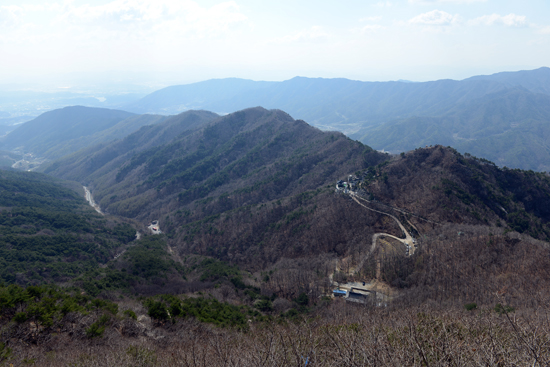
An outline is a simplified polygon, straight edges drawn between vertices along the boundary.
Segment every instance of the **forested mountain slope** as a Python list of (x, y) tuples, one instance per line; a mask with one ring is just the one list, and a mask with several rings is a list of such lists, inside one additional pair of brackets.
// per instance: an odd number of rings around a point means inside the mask
[[(62, 144), (69, 140), (96, 133), (109, 128), (121, 121), (134, 115), (134, 114), (123, 111), (75, 106), (47, 112), (34, 119), (23, 124), (9, 134), (4, 140), (2, 145), (4, 149), (14, 149), (22, 147), (25, 152), (32, 152), (38, 155), (43, 155), (51, 148), (59, 144)], [(52, 152), (57, 157), (61, 157), (54, 152)]]
[(109, 261), (117, 249), (135, 238), (135, 229), (122, 221), (114, 219), (106, 220), (99, 215), (84, 201), (82, 188), (77, 186), (80, 194), (66, 187), (67, 183), (42, 174), (28, 172), (0, 171), (0, 281), (23, 284), (39, 284), (45, 282), (66, 282)]
[[(543, 173), (513, 169), (501, 169), (485, 159), (479, 159), (469, 155), (463, 156), (454, 149), (436, 146), (432, 147), (416, 149), (395, 158), (380, 170), (378, 176), (366, 180), (363, 187), (379, 201), (402, 208), (438, 223), (458, 223), (508, 228), (518, 232), (527, 233), (533, 237), (546, 241), (550, 240), (550, 175)], [(419, 221), (419, 226), (429, 228), (428, 222)]]
[[(169, 136), (169, 140), (147, 145), (137, 143), (142, 139), (151, 140), (143, 129), (91, 155), (84, 153), (77, 157), (55, 163), (45, 171), (61, 177), (89, 182), (94, 189), (101, 206), (108, 212), (135, 217), (150, 218), (152, 209), (168, 212), (198, 199), (217, 196), (227, 191), (242, 190), (257, 191), (252, 189), (255, 185), (265, 194), (258, 200), (269, 200), (295, 194), (331, 182), (339, 175), (362, 168), (371, 157), (377, 163), (386, 156), (374, 152), (369, 148), (351, 141), (340, 133), (323, 133), (302, 121), (296, 121), (282, 111), (269, 111), (262, 108), (254, 108), (221, 117), (204, 127)], [(88, 167), (99, 160), (104, 164), (85, 170), (77, 167)], [(195, 116), (196, 112), (190, 111), (180, 116)], [(169, 120), (157, 128), (167, 127)], [(105, 152), (115, 152), (104, 158)]]
[(94, 108), (78, 106), (73, 106), (44, 113), (36, 118), (21, 125), (2, 138), (1, 146), (6, 150), (16, 150), (22, 153), (31, 153), (35, 156), (51, 159), (55, 159), (92, 145), (108, 142), (122, 138), (146, 125), (153, 125), (165, 120), (167, 116), (155, 115), (137, 115), (123, 111), (100, 108)]
[[(140, 131), (93, 154), (83, 153), (73, 161), (68, 158), (52, 165), (46, 172), (65, 178), (77, 179), (91, 187), (97, 202), (105, 212), (135, 218), (145, 222), (155, 219), (161, 219), (161, 228), (180, 245), (188, 230), (181, 227), (211, 216), (218, 218), (221, 213), (248, 213), (255, 206), (269, 203), (265, 208), (277, 207), (265, 223), (275, 223), (288, 215), (292, 218), (298, 218), (307, 213), (300, 210), (290, 214), (300, 207), (300, 202), (322, 193), (324, 198), (338, 178), (367, 167), (376, 165), (389, 158), (357, 142), (352, 141), (340, 133), (322, 132), (302, 121), (293, 119), (283, 111), (255, 108), (242, 111), (219, 118), (202, 128), (187, 132), (160, 145), (154, 145), (136, 150), (127, 143), (146, 136)], [(318, 224), (336, 234), (339, 228), (348, 224), (338, 220), (340, 203), (331, 208), (329, 203), (340, 202), (332, 198), (321, 207), (328, 210), (326, 221)], [(343, 246), (347, 235), (344, 231), (337, 242), (328, 244), (332, 250), (340, 241)], [(244, 223), (235, 226), (235, 230), (242, 230)], [(328, 228), (337, 221), (337, 228)], [(252, 256), (244, 261), (250, 264)], [(229, 240), (224, 235), (219, 240)], [(281, 256), (275, 253), (273, 260)], [(253, 239), (242, 239), (246, 242)]]
[[(88, 148), (51, 165), (47, 172), (91, 186), (104, 211), (128, 218), (88, 216), (83, 201), (59, 187), (54, 179), (34, 173), (1, 173), (0, 247), (9, 270), (2, 275), (9, 285), (0, 284), (0, 362), (81, 365), (176, 365), (186, 362), (199, 365), (252, 364), (276, 365), (282, 360), (303, 364), (303, 355), (318, 365), (350, 364), (423, 365), (425, 361), (461, 365), (487, 364), (489, 358), (520, 364), (523, 360), (549, 362), (546, 314), (550, 298), (550, 230), (550, 179), (547, 174), (499, 168), (490, 162), (440, 146), (422, 148), (395, 156), (378, 152), (337, 132), (323, 132), (281, 111), (256, 107), (221, 117), (205, 111), (189, 111), (154, 126), (147, 126), (119, 141)], [(362, 305), (328, 297), (336, 287), (370, 287), (369, 301)], [(149, 235), (130, 242), (131, 222), (140, 230), (154, 218), (165, 235)], [(76, 287), (36, 286), (24, 288), (12, 284), (30, 285), (53, 279)], [(410, 254), (399, 240), (406, 232), (414, 237), (415, 252)], [(334, 188), (339, 179), (354, 183), (354, 194)], [(75, 279), (65, 269), (84, 274)], [(64, 246), (68, 239), (74, 239), (73, 246)]]
[(389, 122), (364, 130), (352, 136), (376, 148), (392, 152), (407, 151), (421, 146), (439, 144), (452, 146), (460, 151), (486, 158), (502, 166), (543, 171), (550, 170), (550, 96), (543, 94), (534, 94), (526, 91), (522, 88), (515, 87), (497, 93), (489, 94), (481, 98), (461, 103), (449, 109), (442, 117), (414, 117)]
[(392, 285), (406, 290), (405, 304), (436, 302), (441, 305), (464, 304), (471, 302), (534, 305), (550, 297), (550, 275), (548, 271), (550, 250), (550, 178), (548, 174), (498, 168), (491, 162), (468, 155), (463, 156), (453, 149), (437, 146), (417, 149), (397, 157), (373, 174), (368, 172), (360, 186), (369, 194), (364, 196), (372, 201), (368, 205), (372, 208), (392, 214), (410, 225), (409, 229), (417, 238), (420, 250), (410, 257), (392, 253), (391, 248), (383, 247), (379, 255), (380, 265), (375, 255), (365, 262), (363, 270), (367, 276), (374, 277), (378, 266), (379, 277)]
[[(335, 194), (333, 185), (320, 185), (316, 188), (286, 197), (269, 197), (269, 187), (255, 186), (241, 190), (228, 191), (204, 200), (187, 203), (182, 196), (169, 215), (159, 215), (174, 247), (179, 249), (182, 256), (188, 253), (198, 253), (249, 266), (254, 269), (268, 267), (287, 258), (318, 259), (316, 265), (302, 265), (311, 270), (335, 257), (353, 259), (350, 263), (358, 262), (370, 252), (373, 234), (382, 231), (402, 238), (402, 233), (392, 220), (380, 212), (392, 214), (399, 218), (419, 240), (421, 250), (415, 257), (407, 258), (399, 251), (396, 256), (400, 261), (390, 264), (392, 275), (385, 278), (390, 284), (397, 278), (406, 278), (415, 271), (423, 272), (412, 265), (411, 273), (400, 273), (401, 260), (413, 265), (416, 257), (421, 257), (424, 250), (441, 241), (440, 234), (449, 240), (449, 233), (463, 232), (465, 237), (456, 239), (456, 251), (460, 251), (460, 241), (486, 237), (490, 232), (501, 235), (512, 230), (545, 242), (550, 238), (550, 204), (549, 200), (550, 178), (544, 174), (515, 170), (502, 170), (487, 161), (462, 156), (454, 150), (440, 147), (419, 149), (385, 163), (368, 162), (369, 168), (352, 172), (363, 179), (362, 187), (367, 193), (364, 197), (376, 201), (367, 205), (379, 211), (372, 212), (341, 195)], [(374, 277), (373, 268), (368, 265), (358, 271), (367, 277)]]
[(104, 143), (84, 149), (54, 162), (42, 168), (44, 172), (56, 176), (88, 183), (93, 179), (118, 169), (119, 165), (139, 152), (165, 144), (181, 135), (184, 135), (218, 117), (218, 115), (207, 111), (189, 111), (179, 115), (170, 117), (157, 125), (145, 126), (121, 140), (109, 143)]
[[(380, 202), (396, 206), (436, 223), (490, 226), (527, 233), (536, 238), (547, 240), (549, 215), (546, 194), (549, 189), (548, 176), (516, 170), (502, 170), (487, 161), (462, 156), (453, 149), (443, 147), (420, 149), (392, 159), (338, 133), (320, 131), (299, 120), (294, 120), (282, 111), (256, 108), (242, 111), (218, 118), (203, 127), (187, 131), (177, 138), (139, 150), (123, 145), (144, 134), (137, 133), (94, 154), (83, 154), (78, 158), (55, 163), (48, 170), (51, 174), (78, 180), (91, 186), (102, 209), (109, 213), (130, 217), (145, 222), (160, 218), (161, 227), (181, 254), (197, 253), (256, 267), (275, 263), (285, 257), (304, 257), (333, 254), (344, 256), (364, 254), (374, 229), (388, 226), (382, 215), (365, 211), (358, 205), (333, 194), (335, 182), (351, 173), (366, 179), (365, 189)], [(411, 222), (424, 233), (435, 230), (421, 220), (410, 217)]]

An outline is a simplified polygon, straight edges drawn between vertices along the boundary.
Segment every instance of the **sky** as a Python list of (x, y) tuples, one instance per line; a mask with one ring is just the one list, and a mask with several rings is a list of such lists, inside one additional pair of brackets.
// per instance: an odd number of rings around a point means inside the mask
[(177, 0), (0, 0), (0, 85), (39, 85), (62, 89), (83, 85), (140, 85), (152, 88), (216, 78), (235, 77), (257, 80), (285, 80), (297, 76), (333, 78), (340, 77), (364, 81), (462, 79), (475, 75), (537, 68), (550, 65), (550, 0), (321, 0), (309, 1), (291, 0), (265, 1), (259, 0), (205, 1)]

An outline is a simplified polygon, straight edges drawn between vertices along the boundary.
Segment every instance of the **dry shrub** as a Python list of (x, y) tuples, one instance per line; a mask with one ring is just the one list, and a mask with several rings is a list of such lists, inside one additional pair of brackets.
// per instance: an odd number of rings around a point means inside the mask
[(362, 366), (366, 365), (389, 366), (542, 366), (550, 364), (550, 347), (548, 343), (550, 328), (547, 308), (525, 309), (508, 312), (495, 312), (495, 308), (483, 307), (469, 311), (463, 308), (438, 309), (427, 306), (404, 309), (375, 309), (349, 305), (339, 299), (322, 310), (315, 317), (291, 322), (254, 324), (246, 333), (212, 327), (193, 320), (182, 321), (175, 324), (167, 324), (137, 338), (126, 336), (115, 331), (107, 332), (105, 338), (94, 340), (69, 338), (68, 334), (56, 335), (42, 344), (29, 346), (12, 340), (8, 343), (12, 351), (11, 363), (18, 365), (31, 361), (40, 366), (259, 366), (304, 366), (307, 360), (308, 366)]

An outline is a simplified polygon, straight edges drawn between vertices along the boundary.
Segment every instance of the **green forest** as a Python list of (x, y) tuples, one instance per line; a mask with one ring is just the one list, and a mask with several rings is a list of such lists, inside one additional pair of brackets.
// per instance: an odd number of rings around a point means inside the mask
[(67, 281), (108, 262), (118, 248), (127, 244), (135, 238), (136, 230), (128, 223), (102, 217), (89, 207), (82, 197), (72, 190), (62, 186), (60, 181), (41, 174), (22, 172), (0, 171), (0, 279), (7, 283), (36, 284), (51, 282)]

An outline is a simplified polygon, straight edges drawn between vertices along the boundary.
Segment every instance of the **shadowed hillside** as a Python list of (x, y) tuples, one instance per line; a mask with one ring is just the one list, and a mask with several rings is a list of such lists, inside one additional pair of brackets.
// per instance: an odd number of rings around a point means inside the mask
[[(37, 155), (43, 155), (50, 149), (69, 140), (79, 138), (83, 136), (90, 135), (109, 128), (115, 125), (119, 122), (134, 115), (134, 114), (123, 111), (75, 106), (47, 112), (33, 120), (23, 124), (10, 133), (5, 139), (3, 143), (4, 149), (14, 149), (19, 148), (26, 152), (31, 152)], [(55, 152), (55, 149), (52, 153), (54, 157), (60, 157), (62, 153)]]
[(72, 155), (63, 158), (42, 169), (47, 173), (69, 179), (89, 182), (91, 177), (97, 177), (118, 168), (120, 164), (137, 153), (167, 143), (173, 139), (194, 129), (218, 117), (215, 113), (204, 111), (191, 111), (169, 118), (157, 125), (144, 126), (139, 130), (119, 141), (101, 144), (84, 149)]
[(543, 94), (533, 94), (519, 88), (515, 88), (485, 96), (481, 98), (456, 105), (442, 116), (434, 117), (415, 117), (386, 123), (363, 131), (354, 135), (375, 148), (395, 152), (405, 151), (427, 145), (439, 144), (452, 146), (462, 152), (466, 152), (489, 159), (501, 166), (517, 167), (542, 171), (550, 170), (550, 147), (548, 143), (550, 132), (548, 123), (550, 118), (550, 97)]
[(143, 126), (156, 124), (167, 119), (167, 116), (153, 115), (136, 115), (123, 111), (75, 106), (47, 112), (17, 127), (1, 140), (3, 149), (15, 150), (21, 153), (31, 153), (35, 157), (54, 159), (73, 153), (86, 147), (123, 138)]
[(129, 111), (140, 113), (176, 113), (189, 109), (201, 108), (222, 113), (231, 112), (255, 106), (284, 110), (297, 119), (302, 119), (321, 129), (340, 131), (376, 149), (397, 153), (422, 146), (440, 144), (453, 146), (463, 153), (467, 152), (490, 159), (501, 166), (526, 169), (547, 170), (549, 161), (547, 140), (548, 100), (550, 93), (550, 68), (543, 67), (535, 70), (472, 77), (461, 81), (445, 80), (418, 83), (396, 82), (365, 82), (341, 79), (306, 78), (298, 77), (282, 82), (258, 82), (236, 79), (211, 80), (187, 85), (169, 87), (155, 92), (127, 107)]
[[(66, 282), (75, 278), (87, 271), (99, 268), (101, 264), (105, 264), (125, 245), (135, 238), (136, 229), (126, 222), (116, 218), (104, 219), (83, 201), (83, 189), (74, 183), (68, 183), (39, 173), (7, 171), (0, 170), (0, 282), (15, 283), (23, 285), (35, 285), (47, 282)], [(75, 192), (71, 188), (75, 188), (80, 192)]]
[[(6, 267), (19, 268), (2, 273), (9, 285), (0, 284), (0, 362), (39, 363), (45, 365), (226, 365), (229, 360), (236, 364), (280, 365), (281, 360), (298, 365), (306, 361), (323, 366), (343, 364), (412, 365), (480, 365), (500, 358), (510, 365), (546, 363), (550, 354), (545, 336), (548, 328), (546, 317), (550, 285), (549, 259), (550, 177), (542, 173), (498, 168), (494, 163), (439, 146), (424, 148), (393, 156), (378, 152), (339, 133), (321, 131), (278, 110), (268, 110), (258, 107), (220, 117), (206, 111), (190, 111), (153, 126), (147, 126), (119, 141), (85, 149), (52, 164), (46, 171), (89, 185), (104, 211), (132, 218), (144, 237), (131, 242), (131, 228), (102, 222), (98, 216), (43, 215), (39, 209), (71, 202), (65, 191), (52, 188), (45, 176), (27, 173), (27, 177), (48, 182), (27, 197), (27, 180), (3, 188), (1, 216)], [(58, 249), (60, 240), (17, 253), (15, 247), (34, 243), (36, 236), (60, 236), (66, 218), (71, 218), (72, 238), (80, 245)], [(363, 304), (330, 297), (334, 288), (365, 287), (371, 292)], [(37, 274), (51, 279), (68, 281), (71, 287), (40, 284)], [(86, 265), (63, 278), (45, 271)], [(88, 261), (92, 254), (110, 255), (102, 267)], [(35, 273), (20, 260), (22, 255), (40, 265)], [(398, 241), (412, 234), (415, 252)], [(143, 228), (153, 219), (163, 234)], [(27, 209), (14, 208), (13, 200), (26, 200)], [(100, 246), (87, 247), (92, 240)]]
[[(92, 187), (97, 200), (104, 211), (137, 219), (143, 222), (159, 219), (171, 245), (183, 256), (191, 253), (206, 255), (260, 269), (283, 259), (327, 255), (362, 257), (368, 250), (371, 236), (379, 228), (400, 236), (399, 229), (382, 215), (363, 210), (360, 206), (333, 194), (335, 182), (352, 174), (362, 177), (362, 188), (380, 203), (401, 208), (436, 223), (486, 226), (522, 232), (545, 241), (550, 233), (547, 197), (549, 182), (547, 175), (515, 170), (504, 170), (485, 160), (462, 155), (450, 148), (437, 147), (417, 150), (393, 158), (375, 151), (338, 133), (322, 132), (280, 111), (256, 108), (242, 111), (219, 118), (196, 130), (186, 130), (181, 136), (147, 148), (127, 144), (144, 135), (139, 132), (92, 154), (82, 153), (79, 158), (55, 163), (47, 171), (65, 178), (76, 179)], [(437, 227), (415, 217), (405, 218), (423, 234), (437, 233)]]
[[(323, 231), (325, 239), (314, 246), (325, 252), (333, 251), (340, 243), (344, 245), (353, 236), (341, 227), (350, 225), (338, 219), (346, 204), (331, 196), (334, 182), (348, 173), (377, 165), (387, 159), (387, 155), (378, 153), (360, 143), (352, 141), (340, 133), (323, 132), (280, 111), (257, 108), (242, 111), (219, 118), (206, 126), (193, 131), (187, 131), (161, 145), (142, 146), (128, 144), (145, 135), (140, 131), (91, 154), (85, 153), (55, 163), (45, 171), (64, 178), (77, 179), (92, 187), (96, 200), (105, 212), (135, 218), (144, 222), (161, 218), (161, 227), (181, 250), (207, 254), (219, 253), (218, 242), (224, 249), (223, 259), (234, 259), (249, 264), (254, 257), (245, 255), (251, 245), (260, 245), (252, 251), (267, 251), (262, 255), (263, 261), (274, 262), (284, 253), (289, 256), (300, 256), (312, 253), (308, 246), (315, 244)], [(269, 233), (281, 233), (280, 239), (295, 236), (289, 244), (269, 245)], [(193, 239), (202, 236), (203, 225), (211, 227), (212, 237), (207, 241)], [(223, 228), (214, 229), (211, 221), (217, 222), (227, 218)], [(324, 221), (315, 222), (316, 213), (326, 212)], [(304, 237), (310, 237), (299, 246), (289, 245)], [(297, 225), (305, 220), (312, 221), (311, 225)], [(161, 130), (168, 122), (156, 126)], [(316, 231), (317, 235), (312, 237), (309, 231)], [(347, 252), (343, 246), (339, 251)]]

